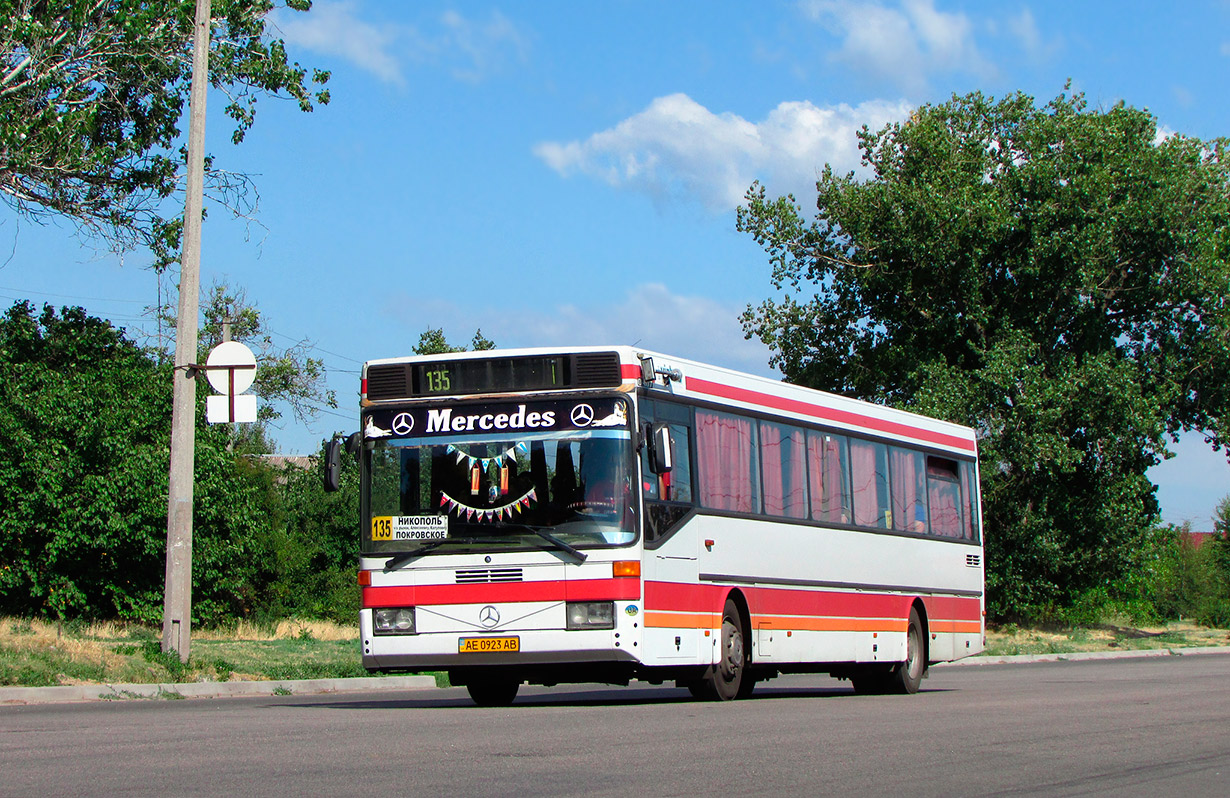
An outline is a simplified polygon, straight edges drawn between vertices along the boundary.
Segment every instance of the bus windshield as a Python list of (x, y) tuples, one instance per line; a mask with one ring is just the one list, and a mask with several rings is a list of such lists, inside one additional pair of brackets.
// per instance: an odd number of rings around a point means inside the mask
[(635, 541), (631, 436), (627, 429), (575, 429), (550, 432), (469, 433), (373, 440), (366, 456), (369, 522), (364, 531), (364, 553), (405, 552), (423, 547), (424, 554), (551, 547), (551, 539), (576, 548), (624, 545)]

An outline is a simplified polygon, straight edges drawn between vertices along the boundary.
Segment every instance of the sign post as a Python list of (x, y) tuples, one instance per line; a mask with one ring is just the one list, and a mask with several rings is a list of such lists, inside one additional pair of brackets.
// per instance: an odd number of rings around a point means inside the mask
[(190, 94), (186, 195), (181, 250), (181, 262), (176, 338), (168, 496), (168, 518), (164, 606), (161, 648), (164, 653), (176, 652), (182, 663), (187, 663), (190, 653), (193, 495), (195, 432), (195, 384), (188, 365), (196, 356), (198, 337), (200, 246), (203, 208), (204, 148), (209, 45), (211, 38), (211, 0), (197, 0), (194, 27), (192, 80)]
[(255, 395), (244, 395), (254, 382), (256, 365), (255, 356), (246, 345), (234, 341), (227, 341), (212, 349), (205, 366), (196, 367), (205, 371), (209, 384), (222, 395), (208, 396), (206, 400), (207, 422), (212, 423), (249, 423), (257, 421), (257, 404)]

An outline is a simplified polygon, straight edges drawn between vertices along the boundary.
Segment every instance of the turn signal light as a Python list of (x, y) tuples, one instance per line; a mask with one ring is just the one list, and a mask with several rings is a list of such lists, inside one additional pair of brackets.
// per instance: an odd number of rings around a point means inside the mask
[(641, 564), (639, 560), (633, 560), (631, 561), (617, 561), (613, 562), (613, 577), (639, 577), (641, 574)]
[(357, 584), (362, 587), (371, 586), (372, 582), (371, 577), (371, 572), (368, 570), (359, 570), (357, 574)]

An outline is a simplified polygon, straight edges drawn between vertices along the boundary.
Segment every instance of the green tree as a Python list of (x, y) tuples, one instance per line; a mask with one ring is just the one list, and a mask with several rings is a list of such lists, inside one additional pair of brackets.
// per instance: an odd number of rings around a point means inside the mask
[[(421, 334), (418, 344), (411, 349), (416, 355), (445, 354), (466, 351), (465, 347), (455, 347), (448, 343), (442, 328), (429, 328)], [(482, 335), (481, 329), (477, 329), (471, 343), (471, 350), (476, 351), (490, 350), (496, 348), (496, 344)]]
[(356, 460), (348, 455), (343, 456), (339, 491), (324, 492), (319, 466), (323, 452), (323, 444), (314, 466), (307, 469), (288, 466), (279, 477), (279, 492), (284, 510), (284, 523), (279, 527), (274, 548), (277, 574), (266, 598), (266, 613), (276, 617), (294, 616), (322, 618), (353, 625), (359, 609), (359, 595), (356, 582), (359, 512), (359, 470)]
[(1121, 105), (1090, 111), (1081, 95), (1063, 95), (1041, 107), (1021, 93), (996, 101), (977, 93), (919, 109), (906, 122), (859, 134), (869, 178), (825, 170), (819, 179), (816, 221), (805, 223), (792, 196), (771, 200), (754, 184), (737, 223), (768, 251), (779, 296), (744, 312), (745, 331), (767, 343), (787, 380), (946, 417), (973, 426), (979, 433), (991, 613), (1001, 616), (1074, 599), (1081, 592), (1117, 579), (1131, 561), (1130, 552), (1157, 516), (1156, 499), (1144, 471), (1165, 455), (1164, 434), (1198, 429), (1216, 445), (1230, 444), (1230, 266), (1230, 198), (1225, 143), (1173, 135), (1162, 138), (1150, 113)]
[[(118, 249), (149, 245), (161, 267), (177, 259), (180, 223), (163, 217), (162, 202), (176, 192), (185, 155), (179, 145), (180, 123), (191, 87), (191, 47), (195, 0), (0, 0), (0, 195), (22, 216), (38, 220), (52, 215), (70, 218), (85, 232), (101, 236)], [(291, 98), (306, 112), (330, 99), (323, 86), (330, 75), (315, 69), (309, 81), (306, 69), (288, 59), (283, 42), (267, 35), (267, 15), (275, 4), (269, 0), (214, 0), (209, 68), (211, 86), (228, 94), (226, 112), (235, 122), (232, 139), (237, 144), (254, 122), (256, 102), (260, 95)], [(246, 207), (251, 193), (246, 178), (214, 168), (207, 159), (211, 190), (216, 198), (236, 208)], [(286, 7), (306, 12), (311, 0), (286, 0)]]
[[(35, 310), (28, 302), (18, 302), (0, 320), (0, 450), (6, 453), (0, 460), (0, 613), (57, 617), (116, 617), (152, 621), (161, 617), (165, 559), (167, 483), (170, 428), (170, 365), (161, 364), (105, 321), (87, 316), (81, 308)], [(255, 610), (273, 573), (269, 528), (277, 521), (278, 506), (271, 475), (258, 464), (228, 451), (225, 431), (201, 425), (197, 433), (193, 574), (195, 621), (209, 623)], [(203, 395), (196, 416), (203, 420)]]
[[(267, 327), (258, 305), (248, 298), (246, 290), (215, 281), (201, 299), (201, 317), (199, 321), (198, 360), (203, 363), (211, 350), (225, 340), (239, 341), (253, 349), (257, 362), (257, 371), (251, 392), (262, 400), (258, 413), (258, 424), (241, 426), (241, 437), (252, 444), (251, 451), (268, 452), (260, 447), (267, 443), (268, 425), (281, 417), (281, 412), (271, 403), (284, 403), (300, 423), (313, 419), (321, 409), (337, 407), (335, 392), (325, 387), (326, 369), (323, 360), (311, 356), (312, 342), (306, 339), (296, 341), (286, 348), (274, 342), (274, 332)], [(160, 348), (172, 346), (168, 337), (164, 337), (162, 330), (175, 328), (174, 306), (163, 305), (149, 310), (156, 315), (158, 325), (157, 346), (163, 359), (173, 360), (173, 350)]]

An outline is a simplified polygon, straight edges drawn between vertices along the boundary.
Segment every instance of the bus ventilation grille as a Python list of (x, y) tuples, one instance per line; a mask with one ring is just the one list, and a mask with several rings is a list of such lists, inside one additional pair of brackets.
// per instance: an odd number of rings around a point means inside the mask
[(966, 565), (969, 567), (980, 567), (981, 559), (980, 555), (974, 554), (966, 554)]
[(403, 364), (392, 365), (372, 366), (368, 368), (367, 379), (367, 396), (369, 400), (375, 401), (410, 397), (410, 386), (408, 378), (408, 367)]
[(620, 385), (622, 381), (621, 366), (618, 353), (614, 352), (594, 353), (580, 354), (575, 357), (573, 380), (575, 387), (582, 388), (613, 387)]
[(494, 568), (492, 569), (457, 569), (455, 576), (457, 584), (473, 584), (523, 582), (522, 568)]

